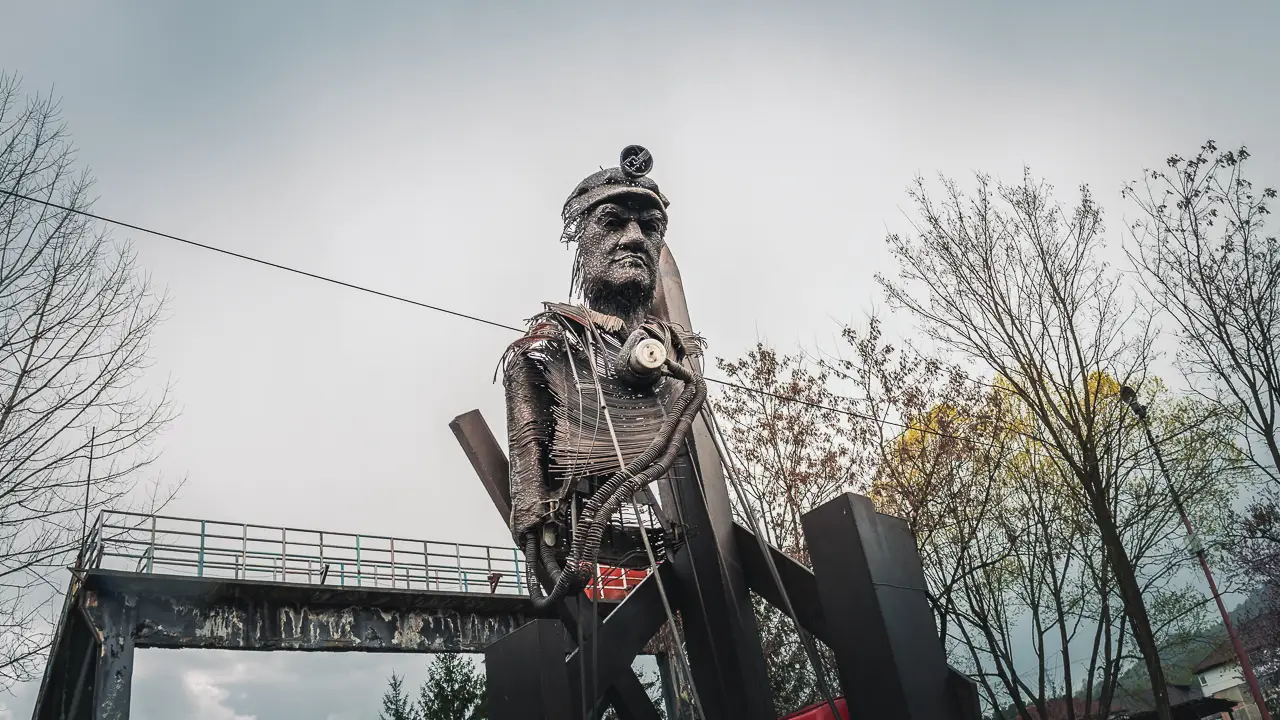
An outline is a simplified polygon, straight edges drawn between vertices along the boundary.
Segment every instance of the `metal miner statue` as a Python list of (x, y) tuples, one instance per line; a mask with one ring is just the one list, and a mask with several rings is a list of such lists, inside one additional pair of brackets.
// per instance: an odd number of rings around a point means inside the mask
[[(511, 532), (527, 558), (526, 583), (535, 603), (546, 607), (589, 582), (595, 562), (601, 559), (618, 566), (646, 550), (636, 545), (634, 529), (621, 524), (618, 510), (645, 486), (668, 473), (707, 394), (704, 380), (681, 361), (701, 353), (701, 340), (680, 327), (650, 315), (658, 282), (658, 264), (668, 220), (668, 202), (648, 175), (654, 159), (646, 149), (632, 145), (622, 152), (620, 166), (596, 172), (579, 183), (562, 206), (563, 242), (577, 244), (570, 289), (581, 304), (545, 303), (543, 312), (532, 319), (527, 333), (509, 347), (501, 364), (506, 394), (510, 466)], [(541, 565), (554, 588), (544, 596), (535, 571)], [(655, 543), (671, 540), (654, 531)]]

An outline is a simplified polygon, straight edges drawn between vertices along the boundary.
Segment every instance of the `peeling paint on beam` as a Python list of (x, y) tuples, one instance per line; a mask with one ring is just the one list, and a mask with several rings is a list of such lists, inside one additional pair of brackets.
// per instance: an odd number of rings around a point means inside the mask
[(169, 598), (139, 598), (138, 603), (140, 621), (135, 633), (137, 647), (269, 650), (400, 652), (480, 652), (490, 643), (522, 625), (526, 619), (520, 614), (487, 615), (451, 610), (385, 610), (360, 606), (328, 607), (212, 604), (204, 605), (176, 602)]
[(98, 627), (107, 616), (127, 606), (137, 619), (131, 633), (136, 647), (265, 650), (385, 652), (477, 652), (530, 619), (527, 598), (418, 591), (393, 592), (242, 583), (193, 583), (188, 579), (103, 576), (84, 594), (84, 609)]

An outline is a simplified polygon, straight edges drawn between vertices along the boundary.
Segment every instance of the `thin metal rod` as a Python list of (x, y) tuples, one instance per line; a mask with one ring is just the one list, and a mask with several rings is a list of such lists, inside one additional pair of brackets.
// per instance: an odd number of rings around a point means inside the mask
[(96, 444), (96, 426), (91, 431), (91, 438), (88, 455), (88, 465), (86, 477), (86, 485), (82, 521), (82, 534), (81, 545), (76, 564), (78, 569), (83, 569), (87, 566), (88, 538), (87, 518), (90, 500), (93, 472), (94, 451)]
[(1242, 644), (1228, 613), (1209, 566), (1204, 549), (1187, 514), (1179, 493), (1174, 485), (1162, 454), (1151, 430), (1147, 416), (1147, 407), (1139, 404), (1134, 393), (1125, 399), (1131, 410), (1139, 419), (1162, 476), (1188, 536), (1190, 543), (1203, 571), (1251, 693), (1263, 720), (1272, 720), (1249, 656)]

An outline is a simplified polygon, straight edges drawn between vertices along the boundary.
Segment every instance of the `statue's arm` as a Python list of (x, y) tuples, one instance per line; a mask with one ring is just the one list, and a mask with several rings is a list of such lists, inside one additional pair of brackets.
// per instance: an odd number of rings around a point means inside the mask
[(545, 372), (538, 358), (545, 357), (553, 340), (546, 338), (526, 338), (511, 349), (504, 364), (503, 373), (506, 401), (510, 473), (509, 483), (512, 505), (510, 528), (516, 541), (521, 542), (526, 531), (533, 529), (545, 513), (548, 496), (547, 467), (553, 425), (552, 398), (546, 382)]

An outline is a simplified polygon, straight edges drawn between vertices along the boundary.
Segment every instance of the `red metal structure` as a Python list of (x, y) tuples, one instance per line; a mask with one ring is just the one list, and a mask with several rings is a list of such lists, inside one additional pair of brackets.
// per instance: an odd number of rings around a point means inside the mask
[(1263, 720), (1272, 720), (1271, 716), (1248, 654), (1241, 642), (1220, 594), (1207, 560), (1204, 550), (1186, 512), (1180, 496), (1171, 478), (1163, 456), (1148, 422), (1148, 407), (1138, 402), (1136, 391), (1128, 386), (1121, 386), (1120, 396), (1139, 420), (1145, 432), (1150, 448), (1154, 454), (1170, 495), (1186, 531), (1191, 552), (1198, 560), (1221, 616), (1224, 625), (1252, 696)]
[[(837, 720), (828, 703), (824, 701), (803, 708), (781, 719), (782, 720)], [(844, 697), (836, 697), (834, 702), (840, 715), (839, 720), (843, 720), (850, 717), (848, 708)]]
[(589, 599), (619, 602), (648, 576), (648, 570), (626, 569), (601, 565), (598, 570), (596, 581), (584, 590)]

